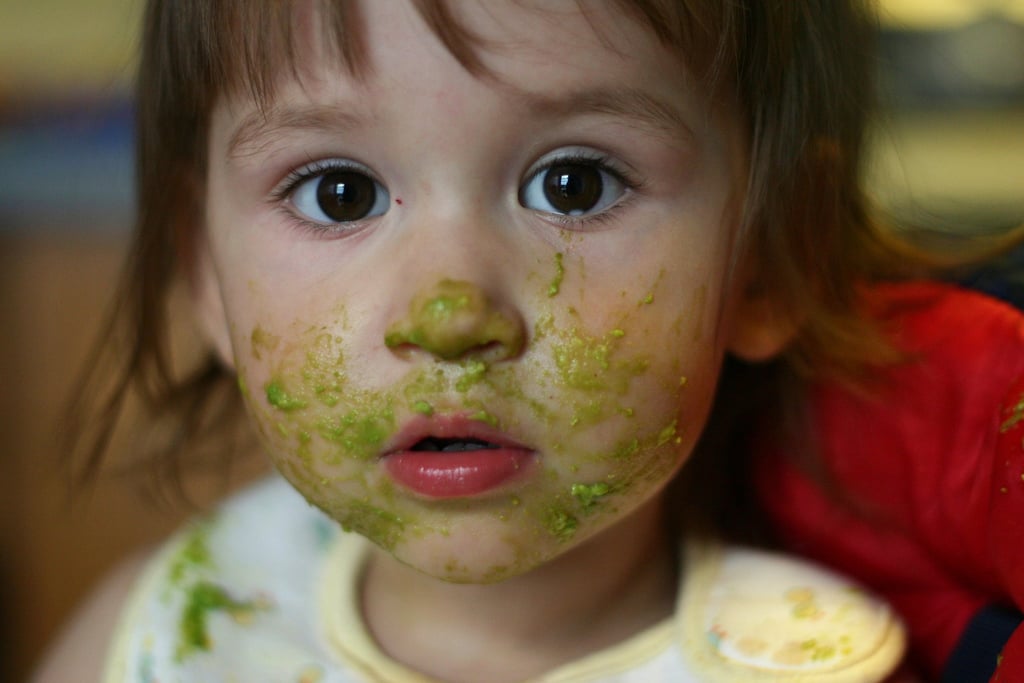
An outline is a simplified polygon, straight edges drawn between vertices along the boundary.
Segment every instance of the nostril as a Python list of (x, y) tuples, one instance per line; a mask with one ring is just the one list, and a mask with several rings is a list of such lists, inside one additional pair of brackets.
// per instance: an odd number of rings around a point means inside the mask
[(504, 343), (497, 341), (493, 341), (483, 344), (472, 350), (472, 355), (485, 363), (490, 364), (513, 357), (518, 354), (518, 349), (513, 349)]
[(488, 339), (480, 340), (473, 336), (454, 335), (454, 336), (420, 334), (416, 331), (407, 332), (391, 330), (385, 336), (385, 346), (398, 354), (405, 356), (417, 350), (423, 350), (444, 360), (456, 360), (471, 356), (487, 363), (493, 363), (513, 357), (520, 352), (522, 344), (513, 338), (512, 343), (496, 339)]
[(490, 363), (516, 356), (521, 352), (524, 341), (523, 325), (517, 316), (508, 314), (494, 305), (481, 289), (470, 283), (445, 279), (412, 300), (406, 316), (386, 329), (384, 342), (387, 347), (399, 353), (406, 353), (414, 349), (422, 349), (443, 360), (454, 360), (470, 356)]

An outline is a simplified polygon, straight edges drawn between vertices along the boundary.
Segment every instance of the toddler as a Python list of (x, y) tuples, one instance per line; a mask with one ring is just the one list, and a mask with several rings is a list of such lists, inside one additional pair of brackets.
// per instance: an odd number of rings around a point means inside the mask
[[(903, 360), (863, 302), (859, 285), (925, 260), (877, 228), (858, 187), (865, 113), (870, 97), (871, 12), (856, 1), (714, 2), (703, 0), (484, 2), (430, 0), (250, 2), (152, 1), (147, 9), (138, 92), (138, 230), (121, 312), (132, 341), (102, 419), (86, 466), (97, 468), (119, 406), (134, 381), (151, 389), (158, 413), (179, 418), (178, 450), (194, 448), (206, 427), (226, 428), (239, 397), (278, 476), (258, 484), (181, 533), (137, 572), (116, 576), (42, 670), (40, 681), (71, 669), (81, 681), (103, 666), (103, 681), (281, 681), (338, 683), (354, 681), (790, 681), (831, 683), (891, 680), (903, 660), (903, 627), (887, 607), (841, 576), (804, 562), (737, 543), (765, 540), (752, 481), (751, 417), (779, 425), (802, 403), (807, 378), (849, 385), (865, 368)], [(178, 276), (185, 280), (212, 352), (210, 364), (183, 378), (172, 377), (163, 341), (166, 293)]]

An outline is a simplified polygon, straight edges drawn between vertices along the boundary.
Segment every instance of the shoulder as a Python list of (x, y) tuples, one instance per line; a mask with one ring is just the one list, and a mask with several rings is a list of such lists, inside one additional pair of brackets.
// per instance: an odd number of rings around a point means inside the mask
[(228, 500), (210, 516), (194, 521), (166, 544), (147, 565), (125, 607), (106, 667), (105, 681), (150, 680), (227, 680), (245, 663), (262, 672), (259, 676), (242, 675), (245, 680), (287, 680), (304, 666), (295, 658), (304, 659), (311, 648), (317, 572), (337, 529), (281, 480), (273, 477)]
[[(858, 505), (858, 514), (870, 513), (890, 527), (914, 534), (920, 543), (955, 566), (963, 566), (967, 557), (976, 568), (989, 556), (985, 532), (991, 519), (992, 501), (1006, 484), (996, 483), (1006, 425), (1014, 416), (1024, 380), (1024, 313), (1002, 301), (952, 285), (930, 282), (876, 285), (865, 293), (867, 305), (905, 356), (901, 362), (878, 370), (864, 393), (831, 382), (814, 386), (810, 408), (817, 451), (829, 474)], [(762, 472), (767, 479), (777, 479), (771, 472)]]
[(134, 586), (146, 563), (146, 556), (140, 555), (124, 561), (106, 578), (83, 604), (48, 651), (30, 683), (62, 683), (73, 680), (85, 683), (93, 683), (100, 680), (105, 654), (113, 637), (118, 622)]
[(863, 296), (869, 315), (879, 320), (897, 346), (908, 353), (943, 359), (951, 365), (970, 365), (974, 363), (1016, 363), (1018, 368), (1024, 367), (1020, 354), (1024, 346), (1024, 313), (1008, 303), (956, 285), (929, 281), (876, 284), (864, 290)]
[(934, 487), (950, 481), (963, 486), (965, 468), (972, 470), (990, 463), (1001, 422), (1005, 421), (1005, 405), (1015, 385), (1024, 379), (1024, 313), (1003, 302), (951, 285), (923, 282), (876, 286), (866, 294), (868, 305), (904, 356), (901, 362), (877, 370), (866, 391), (851, 391), (848, 387), (832, 383), (821, 384), (814, 388), (812, 408), (824, 456), (840, 479), (854, 488), (863, 476), (866, 490), (878, 491), (878, 472), (865, 471), (883, 463), (890, 471), (912, 461), (925, 467), (923, 486)]
[(906, 647), (903, 628), (888, 606), (845, 577), (792, 556), (741, 547), (713, 548), (694, 546), (688, 550), (687, 575), (679, 598), (684, 650), (701, 672), (703, 681), (760, 681), (814, 683), (867, 683), (885, 680), (900, 664)]
[[(204, 567), (214, 562), (214, 554), (225, 551), (208, 545), (216, 528), (219, 544), (236, 545), (245, 528), (251, 528), (257, 517), (267, 517), (265, 524), (279, 524), (283, 521), (276, 516), (279, 509), (294, 509), (300, 516), (303, 510), (292, 502), (281, 503), (284, 486), (271, 482), (257, 486), (230, 500), (211, 518), (195, 522), (165, 543), (162, 548), (143, 553), (126, 560), (109, 575), (83, 603), (46, 654), (31, 683), (61, 683), (72, 680), (92, 683), (103, 679), (103, 672), (124, 648), (127, 632), (148, 598), (157, 592), (155, 586), (161, 583), (186, 582)], [(251, 554), (253, 548), (249, 547), (242, 552)], [(265, 514), (272, 507), (275, 513)]]
[(870, 433), (885, 444), (885, 435), (891, 431), (902, 443), (913, 442), (916, 450), (927, 452), (935, 447), (945, 452), (951, 441), (962, 440), (965, 446), (977, 443), (979, 433), (994, 437), (994, 427), (1009, 391), (1024, 378), (1024, 313), (1009, 304), (957, 286), (932, 282), (915, 282), (873, 286), (864, 296), (869, 310), (902, 353), (903, 361), (876, 370), (868, 393), (852, 392), (840, 385), (826, 384), (818, 387), (819, 418), (825, 421), (825, 440), (833, 429), (841, 433), (844, 427), (860, 431), (863, 439), (862, 423), (866, 420), (882, 428)]

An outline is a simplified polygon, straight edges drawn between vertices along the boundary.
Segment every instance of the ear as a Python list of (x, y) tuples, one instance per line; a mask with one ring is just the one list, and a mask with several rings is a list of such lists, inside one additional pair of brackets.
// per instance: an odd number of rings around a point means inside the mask
[(735, 356), (748, 362), (761, 362), (771, 360), (782, 352), (795, 337), (799, 327), (799, 315), (789, 307), (782, 304), (773, 290), (761, 287), (754, 283), (748, 283), (733, 313), (727, 340), (727, 348)]
[(208, 241), (203, 231), (199, 231), (194, 245), (189, 280), (190, 296), (200, 330), (220, 360), (225, 366), (234, 370), (234, 358), (231, 345), (229, 328), (223, 302), (219, 280), (210, 251)]

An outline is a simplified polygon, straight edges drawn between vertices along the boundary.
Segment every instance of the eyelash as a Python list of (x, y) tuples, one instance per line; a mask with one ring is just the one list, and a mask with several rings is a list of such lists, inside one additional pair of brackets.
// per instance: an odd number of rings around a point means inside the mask
[[(636, 174), (608, 155), (601, 153), (576, 150), (571, 153), (555, 155), (530, 169), (517, 193), (531, 180), (558, 165), (573, 164), (592, 167), (611, 176), (625, 188), (625, 195), (596, 213), (579, 216), (544, 212), (544, 219), (568, 230), (579, 230), (587, 226), (601, 226), (614, 220), (620, 210), (629, 205), (634, 194), (642, 190), (645, 184)], [(271, 192), (270, 201), (299, 229), (318, 236), (331, 236), (351, 231), (353, 225), (357, 225), (362, 221), (356, 221), (341, 228), (336, 225), (320, 223), (304, 217), (291, 207), (290, 200), (293, 194), (302, 183), (331, 172), (344, 171), (354, 171), (362, 173), (380, 183), (365, 165), (356, 162), (333, 159), (311, 160), (304, 165), (290, 171)]]
[(577, 149), (571, 153), (556, 155), (531, 168), (524, 178), (528, 181), (558, 165), (573, 164), (592, 167), (611, 176), (624, 186), (626, 192), (624, 196), (599, 212), (582, 216), (549, 213), (545, 213), (545, 220), (557, 223), (565, 229), (577, 230), (590, 225), (600, 226), (611, 222), (616, 218), (619, 211), (629, 205), (633, 196), (638, 192), (642, 192), (646, 182), (630, 169), (610, 156), (595, 150), (591, 152)]
[(351, 227), (340, 229), (336, 226), (321, 223), (305, 218), (291, 207), (290, 199), (298, 187), (304, 182), (331, 172), (344, 171), (353, 171), (361, 173), (379, 183), (375, 175), (364, 165), (356, 162), (337, 159), (312, 159), (305, 164), (289, 172), (270, 193), (270, 202), (285, 215), (294, 226), (316, 236), (330, 236), (350, 231)]

